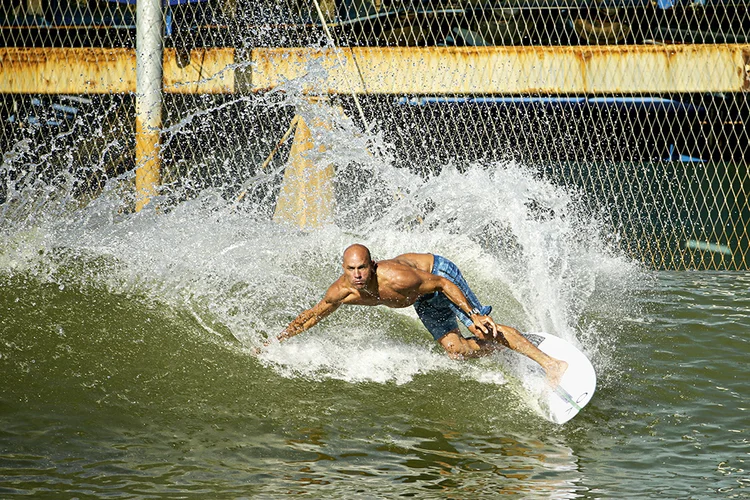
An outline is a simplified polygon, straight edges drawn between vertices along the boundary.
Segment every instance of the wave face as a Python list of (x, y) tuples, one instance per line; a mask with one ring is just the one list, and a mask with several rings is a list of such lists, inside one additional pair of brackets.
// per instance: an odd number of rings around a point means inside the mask
[[(400, 459), (409, 439), (438, 440), (429, 422), (474, 422), (481, 428), (500, 426), (516, 434), (534, 416), (533, 401), (516, 381), (529, 364), (508, 352), (469, 362), (449, 361), (410, 309), (344, 307), (310, 331), (283, 344), (273, 344), (256, 356), (255, 349), (282, 330), (298, 313), (316, 303), (339, 274), (342, 250), (355, 241), (367, 245), (378, 260), (409, 252), (434, 252), (454, 260), (497, 321), (523, 330), (552, 332), (578, 345), (594, 360), (603, 389), (619, 376), (613, 353), (624, 318), (638, 308), (631, 296), (651, 278), (618, 250), (600, 216), (583, 208), (582, 194), (553, 184), (535, 171), (513, 161), (441, 165), (440, 175), (422, 176), (396, 166), (381, 136), (364, 137), (339, 115), (337, 125), (320, 136), (329, 146), (317, 162), (336, 165), (336, 205), (329, 225), (305, 232), (270, 220), (281, 169), (243, 180), (244, 198), (215, 186), (198, 189), (181, 182), (165, 187), (161, 196), (140, 213), (129, 213), (128, 174), (108, 180), (100, 195), (83, 203), (76, 195), (75, 169), (52, 181), (9, 174), (20, 162), (6, 155), (3, 166), (9, 193), (1, 207), (0, 304), (3, 318), (0, 368), (7, 383), (2, 391), (4, 439), (18, 450), (2, 456), (4, 467), (28, 478), (6, 491), (53, 495), (73, 483), (72, 491), (107, 494), (106, 476), (116, 476), (115, 488), (133, 495), (173, 493), (181, 482), (199, 492), (202, 479), (218, 485), (221, 477), (237, 477), (221, 491), (240, 495), (247, 480), (263, 483), (268, 464), (316, 460), (315, 436), (333, 433), (344, 444), (347, 425), (356, 438), (367, 440), (368, 428), (379, 426), (401, 436), (386, 444), (379, 436), (380, 455)], [(534, 438), (518, 434), (515, 443), (534, 452)], [(356, 423), (368, 414), (366, 427)], [(220, 442), (221, 452), (208, 450)]]
[[(408, 252), (430, 252), (447, 256), (457, 263), (483, 301), (493, 305), (495, 320), (526, 330), (554, 332), (595, 354), (600, 333), (584, 317), (613, 308), (611, 300), (643, 277), (637, 266), (611, 248), (603, 224), (576, 201), (579, 195), (556, 186), (518, 164), (446, 166), (441, 174), (426, 179), (370, 159), (368, 165), (350, 164), (337, 173), (338, 195), (332, 224), (307, 233), (270, 221), (265, 199), (227, 200), (212, 189), (162, 210), (146, 210), (137, 214), (118, 213), (123, 201), (114, 189), (80, 208), (37, 218), (9, 229), (0, 259), (4, 276), (32, 276), (41, 283), (82, 290), (97, 289), (115, 296), (136, 296), (190, 313), (201, 326), (250, 349), (280, 331), (296, 314), (314, 304), (339, 273), (342, 249), (356, 241), (367, 245), (377, 260)], [(345, 309), (287, 347), (270, 349), (262, 358), (280, 370), (353, 381), (409, 381), (416, 373), (453, 366), (434, 353), (427, 336), (412, 311)], [(354, 356), (374, 360), (372, 367), (346, 365)], [(412, 363), (400, 359), (408, 349), (422, 349), (424, 356), (405, 355)]]

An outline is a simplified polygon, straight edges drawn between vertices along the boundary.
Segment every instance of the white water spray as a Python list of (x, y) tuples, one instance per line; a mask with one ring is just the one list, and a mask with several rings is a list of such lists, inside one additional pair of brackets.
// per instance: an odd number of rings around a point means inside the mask
[[(203, 188), (195, 198), (186, 196), (184, 183), (166, 188), (163, 200), (181, 200), (155, 211), (159, 201), (137, 215), (122, 210), (130, 202), (126, 176), (110, 180), (100, 195), (84, 205), (75, 204), (70, 181), (64, 193), (50, 189), (61, 202), (51, 210), (42, 178), (27, 182), (16, 175), (2, 209), (5, 240), (0, 246), (0, 273), (28, 273), (66, 285), (103, 287), (111, 293), (141, 296), (190, 312), (210, 334), (224, 335), (241, 349), (251, 350), (279, 333), (299, 312), (314, 305), (340, 273), (341, 251), (355, 241), (368, 245), (376, 259), (387, 259), (406, 252), (431, 252), (446, 256), (458, 265), (483, 303), (494, 305), (494, 320), (525, 330), (542, 330), (560, 335), (595, 355), (596, 328), (581, 322), (589, 310), (597, 308), (596, 294), (615, 295), (618, 287), (627, 288), (638, 267), (609, 246), (606, 226), (575, 201), (581, 194), (556, 186), (530, 169), (514, 162), (443, 166), (441, 174), (427, 179), (397, 167), (381, 135), (363, 135), (346, 115), (327, 116), (333, 127), (315, 132), (315, 140), (327, 145), (318, 161), (337, 165), (337, 203), (333, 224), (309, 234), (273, 223), (269, 216), (279, 169), (246, 177), (240, 187), (252, 194), (240, 201), (220, 188)], [(283, 375), (361, 381), (407, 383), (419, 374), (446, 370), (485, 383), (503, 383), (503, 374), (476, 363), (461, 364), (449, 360), (418, 321), (413, 311), (345, 307), (306, 334), (264, 350), (260, 360)], [(260, 106), (294, 106), (299, 113), (311, 115), (333, 109), (311, 105), (292, 90), (280, 100), (276, 94)], [(165, 133), (184, 134), (192, 124), (184, 119)], [(5, 156), (3, 167), (6, 174), (19, 166), (15, 157)], [(585, 329), (587, 340), (584, 344), (579, 333)]]

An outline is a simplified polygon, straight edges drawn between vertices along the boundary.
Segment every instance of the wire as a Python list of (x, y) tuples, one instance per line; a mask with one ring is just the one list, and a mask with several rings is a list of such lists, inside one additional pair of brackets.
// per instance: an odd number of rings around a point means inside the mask
[[(319, 4), (319, 0), (314, 0), (315, 7), (330, 45), (335, 49), (337, 59), (341, 67), (343, 68), (344, 64), (341, 58), (340, 52), (332, 36)], [(347, 82), (351, 90), (351, 94), (353, 98), (361, 119), (365, 127), (365, 131), (370, 134), (371, 126), (366, 119), (353, 85), (347, 76)], [(366, 86), (362, 75), (352, 50), (352, 57), (357, 68), (358, 72), (363, 88), (366, 92)]]

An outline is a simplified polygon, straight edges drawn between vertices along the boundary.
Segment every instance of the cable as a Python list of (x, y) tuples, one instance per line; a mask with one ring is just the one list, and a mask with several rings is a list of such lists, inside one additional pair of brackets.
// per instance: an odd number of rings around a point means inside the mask
[[(336, 57), (341, 67), (345, 68), (336, 44), (331, 34), (320, 7), (318, 0), (314, 0), (315, 7), (327, 37), (330, 44), (336, 51)], [(370, 133), (371, 127), (369, 123), (366, 119), (362, 108), (353, 86), (347, 76), (347, 83), (349, 83), (351, 94), (353, 98), (361, 119), (365, 127), (365, 132)], [(352, 56), (358, 71), (363, 87), (366, 93), (366, 86), (363, 78), (361, 72), (352, 51)]]

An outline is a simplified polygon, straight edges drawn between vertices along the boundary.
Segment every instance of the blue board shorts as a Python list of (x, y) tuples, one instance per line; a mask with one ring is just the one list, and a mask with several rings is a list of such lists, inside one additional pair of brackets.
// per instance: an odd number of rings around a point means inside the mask
[[(473, 321), (441, 292), (435, 292), (420, 296), (414, 304), (415, 309), (422, 323), (433, 336), (435, 340), (439, 340), (449, 332), (458, 329), (457, 317), (466, 327), (473, 326)], [(472, 307), (480, 310), (482, 315), (487, 315), (492, 311), (492, 306), (482, 306), (477, 297), (472, 291), (456, 265), (449, 260), (438, 255), (434, 255), (434, 261), (431, 273), (446, 278), (459, 287)]]

